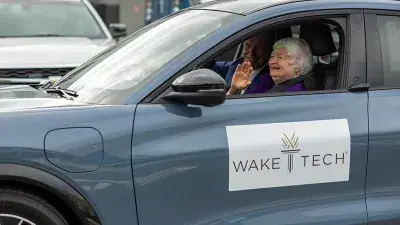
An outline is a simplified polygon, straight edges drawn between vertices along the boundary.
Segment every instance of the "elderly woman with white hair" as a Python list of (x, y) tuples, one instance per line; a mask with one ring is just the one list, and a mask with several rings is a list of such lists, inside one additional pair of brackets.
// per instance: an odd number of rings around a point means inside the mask
[[(281, 85), (281, 91), (287, 92), (302, 91), (306, 90), (303, 83), (303, 79), (298, 79), (302, 76), (307, 74), (313, 70), (313, 57), (309, 45), (303, 40), (296, 38), (286, 38), (278, 41), (274, 44), (273, 49), (269, 63), (269, 68), (270, 70), (268, 79), (261, 79), (265, 82), (273, 82), (273, 85), (262, 85), (262, 87), (270, 87), (266, 89), (254, 90), (251, 93), (264, 93), (270, 91), (278, 90)], [(230, 95), (239, 94), (251, 84), (250, 76), (253, 72), (253, 70), (248, 62), (244, 62), (243, 65), (238, 66), (232, 79), (231, 86), (226, 94)]]

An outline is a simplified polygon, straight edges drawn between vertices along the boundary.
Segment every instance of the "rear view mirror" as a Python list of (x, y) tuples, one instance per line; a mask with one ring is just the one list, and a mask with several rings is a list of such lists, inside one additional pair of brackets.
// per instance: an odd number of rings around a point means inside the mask
[(215, 106), (221, 104), (225, 101), (226, 97), (226, 84), (224, 79), (218, 74), (211, 70), (207, 69), (199, 69), (185, 74), (179, 77), (173, 82), (171, 87), (172, 91), (167, 94), (163, 97), (164, 100), (174, 102), (182, 102), (186, 104), (201, 105), (210, 107)]
[(119, 23), (113, 23), (108, 27), (110, 27), (110, 31), (112, 36), (116, 39), (127, 36), (127, 29), (125, 24)]

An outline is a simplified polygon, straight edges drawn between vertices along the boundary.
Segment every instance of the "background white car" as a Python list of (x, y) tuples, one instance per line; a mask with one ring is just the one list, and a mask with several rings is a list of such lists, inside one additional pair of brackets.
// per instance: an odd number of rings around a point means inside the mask
[(111, 45), (115, 44), (115, 38), (126, 36), (126, 27), (122, 24), (110, 24), (110, 31), (91, 4), (86, 0), (43, 0), (39, 1), (25, 0), (6, 0), (0, 2), (0, 84), (25, 84), (46, 83), (49, 79), (56, 80)]

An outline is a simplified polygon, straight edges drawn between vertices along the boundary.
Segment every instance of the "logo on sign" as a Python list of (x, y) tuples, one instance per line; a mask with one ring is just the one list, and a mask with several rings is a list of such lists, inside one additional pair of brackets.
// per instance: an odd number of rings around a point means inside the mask
[(280, 151), (284, 154), (287, 154), (288, 164), (287, 166), (288, 168), (289, 173), (291, 173), (293, 169), (293, 155), (300, 152), (300, 149), (298, 148), (299, 142), (299, 137), (295, 137), (295, 131), (289, 139), (289, 136), (287, 134), (283, 133), (283, 137), (281, 138), (283, 147), (284, 149)]

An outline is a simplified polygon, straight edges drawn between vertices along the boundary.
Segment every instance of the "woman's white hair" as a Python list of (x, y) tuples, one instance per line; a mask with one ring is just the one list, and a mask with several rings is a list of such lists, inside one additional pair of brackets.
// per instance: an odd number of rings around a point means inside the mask
[(292, 57), (291, 63), (294, 67), (294, 72), (296, 76), (307, 74), (309, 72), (313, 69), (313, 56), (310, 47), (307, 42), (302, 39), (295, 38), (291, 37), (293, 38), (285, 38), (277, 41), (273, 46), (273, 50), (277, 49), (278, 48), (284, 47), (289, 55)]

